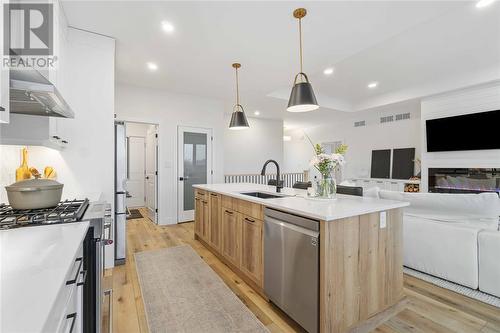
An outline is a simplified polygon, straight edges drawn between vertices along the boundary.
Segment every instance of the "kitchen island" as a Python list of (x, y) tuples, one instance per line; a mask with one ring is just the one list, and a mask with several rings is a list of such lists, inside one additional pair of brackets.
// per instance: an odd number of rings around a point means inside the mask
[(264, 288), (264, 247), (263, 236), (265, 207), (319, 221), (319, 332), (370, 331), (399, 310), (403, 301), (403, 258), (402, 235), (402, 210), (408, 203), (374, 198), (338, 195), (336, 200), (308, 199), (304, 190), (284, 188), (277, 198), (263, 198), (242, 194), (252, 192), (275, 194), (275, 186), (241, 184), (221, 184), (195, 185), (195, 238), (200, 241), (260, 294), (265, 297)]

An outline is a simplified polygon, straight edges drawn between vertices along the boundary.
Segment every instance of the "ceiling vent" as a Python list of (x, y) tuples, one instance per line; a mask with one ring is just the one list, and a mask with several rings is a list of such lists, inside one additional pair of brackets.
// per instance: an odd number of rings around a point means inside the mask
[(397, 121), (410, 119), (411, 117), (411, 113), (405, 113), (401, 114), (397, 114), (395, 117), (396, 122)]
[(388, 116), (385, 116), (380, 118), (380, 123), (382, 123), (393, 122), (394, 120), (394, 116), (392, 115)]
[(365, 120), (360, 121), (354, 122), (354, 127), (361, 127), (366, 125)]

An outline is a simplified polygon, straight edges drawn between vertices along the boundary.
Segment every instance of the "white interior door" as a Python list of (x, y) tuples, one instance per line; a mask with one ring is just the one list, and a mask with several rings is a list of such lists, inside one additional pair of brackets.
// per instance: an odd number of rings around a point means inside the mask
[(146, 143), (146, 202), (147, 212), (148, 216), (153, 222), (158, 223), (157, 199), (157, 158), (158, 154), (157, 135), (157, 126), (153, 125), (147, 130)]
[(212, 130), (204, 128), (184, 127), (179, 126), (178, 131), (178, 222), (192, 221), (194, 218), (194, 190), (192, 185), (197, 184), (207, 184), (212, 183)]
[(127, 141), (127, 207), (145, 207), (145, 137), (128, 136)]

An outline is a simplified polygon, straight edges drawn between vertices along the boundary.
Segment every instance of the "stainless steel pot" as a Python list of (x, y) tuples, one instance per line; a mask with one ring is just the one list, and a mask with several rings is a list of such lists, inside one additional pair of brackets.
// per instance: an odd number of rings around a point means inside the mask
[(51, 179), (42, 179), (34, 179), (22, 180), (5, 187), (7, 193), (9, 204), (15, 209), (36, 209), (54, 207), (60, 202), (62, 194), (63, 184)]

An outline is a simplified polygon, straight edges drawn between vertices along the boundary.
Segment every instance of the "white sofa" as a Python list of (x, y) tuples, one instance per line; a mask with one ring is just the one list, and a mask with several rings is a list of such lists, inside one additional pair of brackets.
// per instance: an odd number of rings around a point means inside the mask
[(403, 221), (404, 247), (404, 265), (413, 269), (500, 297), (500, 233), (499, 229), (500, 199), (496, 193), (466, 194), (414, 193), (407, 193), (381, 190), (379, 194), (380, 198), (410, 202), (410, 206), (405, 208)]

